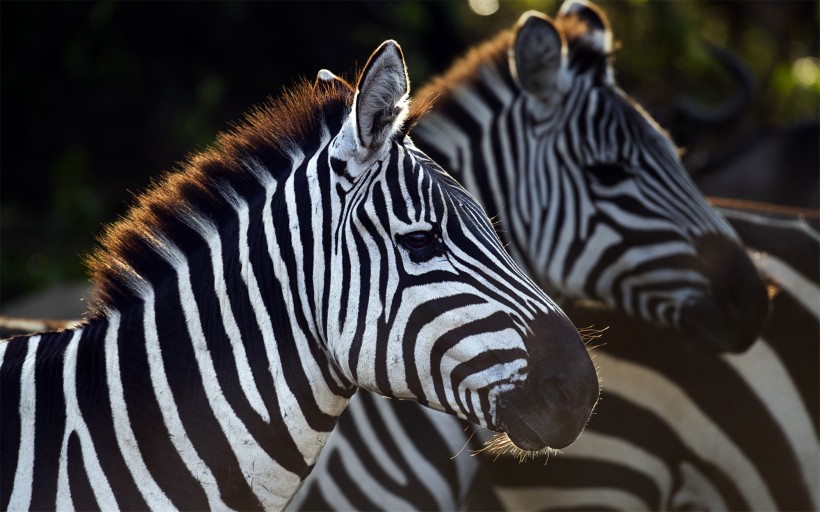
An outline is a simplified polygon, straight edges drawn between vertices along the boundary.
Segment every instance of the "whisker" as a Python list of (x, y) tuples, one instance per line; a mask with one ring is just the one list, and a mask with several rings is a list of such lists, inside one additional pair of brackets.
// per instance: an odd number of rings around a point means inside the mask
[(520, 463), (524, 463), (530, 460), (534, 460), (542, 456), (546, 456), (545, 465), (548, 460), (550, 455), (554, 455), (561, 452), (556, 449), (548, 447), (543, 449), (533, 451), (521, 449), (512, 442), (507, 434), (496, 433), (492, 438), (485, 442), (482, 448), (473, 451), (472, 457), (486, 452), (487, 454), (494, 455), (493, 462), (502, 456), (511, 456)]
[[(475, 428), (472, 432), (460, 450), (454, 455), (450, 458), (450, 461), (454, 459), (463, 452), (470, 442), (471, 440), (474, 436), (476, 432)], [(469, 428), (469, 424), (465, 429)]]

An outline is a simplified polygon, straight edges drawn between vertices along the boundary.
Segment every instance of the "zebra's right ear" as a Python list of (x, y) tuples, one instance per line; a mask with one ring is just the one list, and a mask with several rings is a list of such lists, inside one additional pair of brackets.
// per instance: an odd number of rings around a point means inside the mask
[(364, 150), (371, 153), (379, 150), (384, 144), (400, 127), (407, 115), (409, 102), (409, 80), (403, 54), (399, 45), (394, 40), (387, 40), (370, 57), (358, 81), (354, 109), (358, 142)]
[(509, 62), (512, 74), (522, 88), (529, 93), (546, 102), (554, 101), (561, 93), (565, 92), (570, 82), (567, 67), (567, 45), (563, 35), (548, 17), (538, 11), (528, 11), (520, 17), (515, 29), (515, 41), (510, 50)]

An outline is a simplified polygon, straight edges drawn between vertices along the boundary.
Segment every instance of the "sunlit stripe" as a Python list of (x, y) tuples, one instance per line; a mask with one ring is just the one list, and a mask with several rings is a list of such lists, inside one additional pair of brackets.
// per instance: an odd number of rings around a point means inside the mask
[(249, 432), (246, 425), (239, 419), (223, 393), (217, 373), (207, 345), (205, 334), (202, 327), (201, 318), (191, 284), (191, 278), (188, 262), (184, 254), (167, 240), (164, 245), (163, 255), (175, 269), (181, 305), (206, 397), (221, 428), (236, 457), (244, 478), (265, 509), (282, 509), (290, 498), (293, 489), (297, 488), (301, 480), (299, 476), (285, 469), (269, 455)]
[(70, 510), (74, 508), (69, 487), (68, 468), (68, 444), (71, 434), (75, 432), (79, 438), (84, 469), (98, 505), (101, 510), (113, 510), (118, 508), (114, 494), (97, 456), (97, 452), (79, 406), (76, 381), (78, 345), (84, 330), (76, 329), (65, 350), (63, 370), (63, 391), (65, 399), (66, 415), (65, 428), (59, 462), (57, 494), (57, 509)]
[[(281, 416), (288, 419), (287, 426), (306, 462), (313, 463), (318, 454), (318, 450), (326, 441), (328, 433), (316, 431), (310, 427), (293, 391), (288, 385), (284, 377), (283, 363), (279, 357), (271, 357), (271, 372), (277, 394)], [(252, 267), (249, 263), (241, 266), (242, 279), (246, 283), (253, 312), (260, 329), (267, 353), (278, 354), (277, 342), (270, 315), (261, 299), (261, 292)], [(290, 290), (287, 268), (281, 256), (274, 227), (271, 201), (274, 193), (268, 189), (267, 198), (262, 210), (263, 229), (274, 273), (282, 290)], [(303, 155), (295, 157), (294, 166), (301, 166)], [(296, 329), (293, 334), (299, 344), (298, 337), (301, 333)], [(327, 387), (323, 379), (321, 383), (310, 383)], [(275, 182), (271, 181), (266, 184), (272, 187), (276, 186)], [(285, 292), (285, 298), (290, 297), (290, 292)], [(288, 304), (288, 309), (292, 311), (293, 304)], [(319, 406), (328, 405), (319, 402)], [(333, 411), (338, 415), (340, 411)], [(334, 399), (334, 404), (339, 405)]]
[(106, 375), (115, 436), (124, 461), (143, 499), (151, 510), (172, 510), (174, 506), (158, 485), (147, 468), (141, 453), (132, 429), (124, 394), (120, 365), (118, 335), (120, 324), (120, 313), (114, 309), (108, 312), (108, 329), (105, 336), (105, 358), (107, 371)]
[[(209, 248), (214, 279), (214, 294), (217, 299), (223, 325), (231, 346), (241, 389), (251, 407), (265, 423), (270, 423), (270, 417), (254, 379), (240, 330), (233, 312), (228, 292), (223, 262), (222, 241), (216, 226), (210, 220), (199, 214), (192, 212), (187, 218), (186, 222), (199, 233), (206, 242)], [(246, 233), (240, 231), (238, 243), (240, 248), (240, 262), (247, 261), (247, 246)]]
[(146, 284), (142, 297), (144, 304), (143, 324), (145, 335), (145, 346), (149, 367), (149, 373), (158, 405), (170, 440), (184, 463), (195, 479), (199, 481), (207, 497), (210, 508), (228, 509), (222, 499), (216, 480), (208, 467), (198, 454), (187, 434), (182, 423), (165, 371), (156, 323), (155, 300), (154, 290)]
[(20, 444), (17, 457), (17, 464), (12, 491), (7, 510), (27, 510), (30, 505), (32, 495), (34, 460), (35, 426), (36, 398), (35, 367), (37, 350), (41, 337), (37, 335), (30, 338), (25, 342), (28, 344), (26, 356), (21, 368), (21, 383), (19, 411), (20, 421)]

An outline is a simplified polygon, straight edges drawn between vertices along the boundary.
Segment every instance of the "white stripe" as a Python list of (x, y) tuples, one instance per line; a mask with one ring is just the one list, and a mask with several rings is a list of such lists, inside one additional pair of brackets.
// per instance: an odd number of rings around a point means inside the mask
[[(561, 451), (557, 457), (575, 457), (600, 461), (630, 468), (632, 470), (643, 475), (654, 483), (660, 494), (663, 504), (669, 498), (672, 487), (672, 476), (664, 461), (642, 447), (618, 437), (607, 435), (587, 429), (573, 444)], [(536, 471), (540, 468), (532, 468)]]
[(124, 397), (123, 385), (120, 368), (118, 337), (120, 322), (120, 313), (115, 310), (110, 310), (107, 317), (108, 327), (105, 337), (106, 376), (112, 413), (113, 427), (118, 446), (128, 469), (143, 499), (150, 510), (171, 510), (175, 507), (158, 485), (147, 468), (134, 435)]
[(771, 417), (776, 420), (792, 448), (792, 456), (796, 458), (801, 468), (805, 483), (813, 501), (815, 510), (819, 508), (818, 499), (820, 492), (820, 445), (814, 431), (813, 422), (800, 397), (800, 393), (780, 359), (767, 342), (761, 339), (754, 343), (748, 351), (742, 354), (727, 354), (723, 356), (727, 363), (734, 367), (767, 408)]
[[(471, 432), (482, 429), (474, 424), (466, 424), (450, 414), (445, 414), (417, 404), (416, 409), (425, 415), (433, 425), (440, 440), (448, 446), (447, 453), (428, 454), (427, 457), (433, 456), (441, 464), (451, 464), (456, 473), (462, 495), (458, 496), (453, 495), (454, 489), (448, 486), (446, 492), (437, 491), (435, 497), (440, 502), (442, 510), (456, 509), (460, 503), (466, 503), (475, 477), (480, 468), (481, 460), (477, 457), (471, 456), (467, 447), (470, 440), (469, 436), (465, 439), (465, 434), (468, 430)], [(450, 501), (441, 504), (442, 497), (446, 494)], [(414, 425), (405, 425), (404, 430), (413, 429)], [(448, 458), (447, 462), (441, 462), (442, 457)], [(384, 405), (393, 405), (390, 401)]]
[(244, 478), (265, 509), (282, 509), (300, 483), (300, 477), (286, 470), (265, 451), (247, 429), (246, 425), (239, 419), (223, 394), (217, 373), (207, 345), (196, 300), (193, 293), (188, 263), (181, 251), (169, 243), (166, 247), (175, 257), (169, 261), (176, 269), (181, 304), (192, 344), (204, 391), (212, 410), (236, 457)]
[(659, 419), (666, 421), (684, 443), (699, 457), (716, 465), (733, 478), (747, 502), (755, 504), (755, 508), (763, 510), (774, 510), (776, 506), (766, 484), (752, 462), (746, 457), (729, 437), (699, 408), (697, 404), (674, 383), (658, 372), (599, 351), (596, 355), (596, 363), (600, 365), (600, 374), (605, 384), (605, 392), (618, 395), (635, 404), (651, 411)]
[(186, 466), (200, 484), (207, 497), (211, 509), (224, 509), (228, 508), (222, 500), (220, 491), (213, 475), (208, 467), (198, 454), (187, 434), (182, 423), (165, 371), (157, 329), (155, 307), (155, 297), (153, 289), (148, 286), (143, 292), (145, 345), (149, 366), (150, 376), (157, 401), (169, 438)]
[(684, 461), (680, 466), (681, 482), (671, 500), (664, 504), (663, 508), (671, 510), (708, 510), (712, 511), (729, 510), (719, 491), (706, 476), (691, 464)]
[(732, 219), (737, 219), (757, 224), (763, 224), (769, 227), (778, 227), (800, 231), (811, 238), (820, 243), (820, 234), (807, 222), (803, 219), (783, 219), (764, 214), (759, 214), (742, 210), (737, 210), (730, 207), (718, 207), (717, 209), (726, 217)]
[[(361, 459), (359, 451), (349, 443), (347, 439), (341, 436), (337, 436), (339, 441), (336, 445), (337, 454), (344, 467), (344, 471), (355, 479), (355, 485), (364, 495), (374, 498), (380, 509), (397, 511), (404, 510), (412, 510), (412, 506), (399, 495), (392, 494), (384, 487), (379, 479), (379, 473), (372, 471), (374, 468), (366, 466)], [(314, 480), (318, 485), (320, 491), (335, 510), (356, 510), (356, 506), (348, 502), (344, 493), (337, 486), (335, 478), (322, 478), (317, 467), (317, 478)]]
[[(440, 510), (453, 510), (457, 506), (450, 485), (431, 462), (429, 457), (445, 457), (450, 454), (426, 454), (419, 451), (414, 443), (400, 440), (397, 444), (402, 456), (420, 479), (422, 484), (436, 501), (436, 508)], [(382, 418), (388, 432), (401, 433), (403, 437), (410, 437), (415, 426), (402, 424), (396, 414), (396, 410), (392, 400), (379, 396), (373, 396), (378, 413)], [(430, 416), (444, 417), (451, 420), (450, 426), (454, 423), (452, 416), (439, 413), (419, 406), (418, 408), (423, 411), (430, 411)], [(390, 458), (389, 454), (377, 455), (377, 460)], [(362, 418), (358, 421), (359, 425), (368, 422), (367, 418)], [(370, 443), (368, 447), (381, 446), (381, 443)], [(398, 481), (406, 481), (405, 476)], [(377, 439), (375, 436), (371, 438), (363, 437), (367, 439)]]
[(791, 295), (818, 320), (820, 320), (820, 287), (815, 283), (798, 272), (785, 262), (767, 253), (750, 251), (756, 267), (768, 276), (774, 278), (778, 285), (786, 290)]
[[(397, 482), (401, 487), (407, 484), (406, 474), (398, 467), (392, 454), (386, 452), (384, 443), (378, 442), (368, 443), (365, 448), (375, 459), (377, 467), (368, 469), (371, 474), (382, 476)], [(364, 406), (358, 392), (354, 397), (347, 410), (348, 415), (355, 427), (358, 434), (365, 442), (378, 439), (378, 434), (374, 429), (374, 423)], [(370, 399), (376, 408), (376, 414), (386, 419), (393, 414), (392, 403), (388, 399), (374, 394)], [(397, 433), (402, 431), (387, 428), (387, 432)], [(388, 428), (395, 423), (395, 419), (392, 424), (387, 424)], [(397, 444), (407, 444), (405, 441)]]
[[(214, 292), (218, 302), (223, 325), (231, 345), (241, 389), (251, 407), (261, 418), (266, 423), (270, 423), (270, 416), (259, 391), (252, 373), (240, 330), (234, 316), (226, 284), (223, 261), (222, 244), (219, 232), (213, 222), (198, 213), (193, 213), (185, 218), (207, 243), (209, 247), (214, 280)], [(240, 260), (243, 265), (247, 262), (248, 254), (246, 231), (240, 230), (238, 242), (240, 247)], [(222, 190), (226, 195), (235, 194), (232, 188), (229, 192)]]
[(72, 433), (76, 432), (79, 438), (84, 469), (98, 505), (101, 510), (113, 510), (117, 508), (117, 503), (107, 478), (101, 467), (90, 433), (82, 415), (77, 396), (77, 385), (76, 381), (78, 345), (82, 335), (82, 329), (76, 329), (66, 348), (64, 356), (63, 379), (63, 391), (65, 399), (66, 415), (65, 428), (61, 452), (58, 479), (57, 509), (73, 510), (74, 506), (71, 496), (67, 472), (68, 468), (68, 442)]
[(20, 420), (20, 444), (17, 457), (17, 464), (12, 491), (8, 506), (8, 511), (27, 510), (30, 505), (33, 481), (35, 429), (36, 396), (35, 367), (37, 348), (41, 338), (39, 335), (28, 339), (27, 353), (21, 369), (21, 385), (19, 410)]
[[(248, 265), (242, 265), (241, 274), (248, 288), (253, 312), (261, 330), (267, 353), (272, 355), (270, 369), (275, 385), (280, 408), (280, 413), (283, 418), (288, 418), (288, 431), (300, 434), (296, 444), (306, 461), (312, 462), (316, 455), (313, 447), (326, 442), (327, 434), (317, 432), (310, 427), (298, 402), (284, 377), (284, 370), (278, 354), (277, 343), (269, 313), (261, 299), (261, 293), (252, 267), (248, 261)], [(280, 255), (273, 225), (270, 196), (263, 208), (263, 225), (270, 256), (272, 260), (274, 272), (278, 279), (282, 290), (286, 290), (285, 297), (289, 296), (289, 284), (286, 267)], [(298, 337), (298, 329), (294, 329), (294, 337)], [(292, 310), (293, 305), (288, 303), (288, 311)]]

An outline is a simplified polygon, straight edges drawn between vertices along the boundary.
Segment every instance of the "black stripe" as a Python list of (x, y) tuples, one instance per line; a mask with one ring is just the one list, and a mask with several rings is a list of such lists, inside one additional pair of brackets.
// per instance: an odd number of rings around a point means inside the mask
[[(513, 457), (499, 457), (493, 461), (491, 454), (484, 457), (484, 461), (492, 475), (494, 484), (501, 487), (516, 488), (536, 487), (562, 489), (575, 489), (598, 488), (619, 490), (639, 498), (649, 505), (650, 510), (665, 510), (668, 505), (663, 503), (660, 491), (653, 480), (643, 473), (634, 470), (626, 466), (594, 459), (557, 455), (546, 460), (542, 458), (521, 463)], [(548, 503), (531, 504), (539, 508), (550, 508)], [(598, 504), (586, 503), (587, 506), (598, 506)]]
[(253, 494), (244, 478), (238, 462), (205, 394), (203, 378), (199, 371), (180, 301), (175, 280), (165, 282), (157, 292), (156, 320), (165, 371), (183, 427), (199, 456), (211, 471), (216, 480), (223, 499), (229, 507), (246, 510), (260, 509), (261, 505)]
[(466, 306), (480, 304), (486, 301), (476, 296), (462, 293), (446, 297), (428, 300), (421, 308), (415, 309), (409, 316), (404, 334), (404, 341), (402, 348), (405, 370), (405, 376), (409, 390), (417, 397), (417, 401), (422, 405), (426, 405), (428, 401), (421, 385), (415, 358), (415, 348), (418, 336), (422, 328), (436, 317), (440, 316), (448, 311)]
[(43, 335), (37, 350), (37, 364), (35, 368), (36, 401), (35, 426), (33, 489), (31, 502), (29, 508), (33, 510), (54, 510), (56, 503), (58, 467), (57, 461), (61, 451), (65, 425), (65, 403), (63, 391), (63, 360), (66, 347), (73, 333), (66, 332), (61, 334)]
[[(109, 390), (107, 382), (104, 339), (109, 327), (108, 321), (104, 320), (90, 324), (84, 331), (78, 345), (77, 354), (77, 399), (80, 411), (88, 429), (101, 467), (108, 480), (114, 495), (120, 507), (136, 510), (144, 510), (148, 508), (139, 491), (119, 449), (114, 429)], [(75, 507), (79, 510), (84, 509), (75, 499)], [(137, 422), (149, 420), (137, 418)], [(69, 457), (69, 469), (73, 466)]]
[[(180, 509), (195, 509), (204, 510), (209, 508), (208, 501), (199, 483), (186, 467), (168, 435), (152, 385), (144, 340), (143, 319), (143, 305), (135, 304), (121, 319), (118, 341), (121, 377), (123, 384), (123, 392), (131, 427), (142, 457), (151, 475), (175, 506)], [(173, 378), (174, 374), (168, 373), (168, 377)]]
[(72, 432), (69, 437), (67, 448), (67, 474), (72, 502), (75, 510), (83, 511), (100, 510), (100, 506), (97, 502), (90, 484), (84, 465), (84, 459), (78, 435), (76, 432)]

